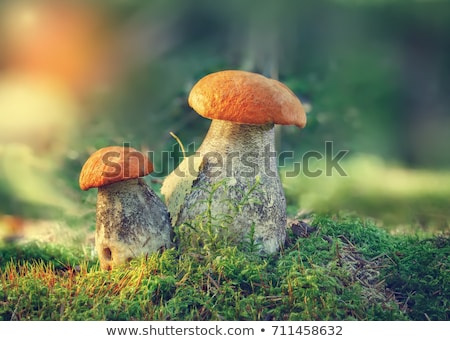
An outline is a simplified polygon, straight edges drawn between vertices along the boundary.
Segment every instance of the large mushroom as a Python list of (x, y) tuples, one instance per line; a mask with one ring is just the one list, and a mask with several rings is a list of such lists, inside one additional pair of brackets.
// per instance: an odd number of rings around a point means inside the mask
[(125, 146), (113, 146), (100, 149), (93, 153), (84, 164), (80, 174), (79, 183), (81, 190), (87, 190), (91, 188), (98, 188), (96, 211), (96, 223), (95, 246), (102, 268), (108, 270), (123, 264), (134, 258), (144, 254), (150, 254), (171, 246), (172, 229), (167, 208), (161, 200), (141, 177), (147, 175), (153, 171), (153, 165), (146, 156), (133, 148)]
[(206, 213), (213, 218), (226, 217), (228, 228), (226, 233), (231, 240), (240, 243), (250, 237), (261, 246), (260, 253), (273, 254), (283, 245), (286, 235), (286, 202), (278, 171), (278, 166), (275, 149), (274, 124), (293, 125), (303, 129), (306, 123), (306, 115), (300, 101), (292, 91), (279, 81), (254, 73), (235, 70), (228, 70), (210, 74), (199, 80), (192, 89), (188, 99), (189, 105), (201, 116), (212, 119), (211, 125), (203, 142), (195, 154), (184, 159), (176, 169), (164, 179), (161, 191), (165, 198), (174, 225), (191, 224)]

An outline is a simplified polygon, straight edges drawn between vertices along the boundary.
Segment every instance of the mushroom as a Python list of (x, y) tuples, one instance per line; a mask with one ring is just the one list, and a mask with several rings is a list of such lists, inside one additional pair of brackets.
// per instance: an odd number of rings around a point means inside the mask
[(153, 253), (163, 248), (170, 247), (172, 231), (169, 215), (166, 206), (141, 177), (147, 175), (153, 171), (153, 165), (146, 156), (133, 148), (125, 146), (112, 146), (97, 150), (88, 159), (83, 166), (80, 174), (79, 183), (81, 189), (98, 188), (96, 211), (96, 223), (95, 246), (102, 269), (109, 270), (141, 255)]
[(211, 125), (203, 142), (195, 154), (185, 158), (175, 170), (166, 177), (161, 188), (174, 226), (191, 223), (207, 212), (211, 218), (225, 217), (228, 222), (228, 232), (216, 231), (225, 234), (239, 244), (251, 236), (261, 247), (260, 252), (268, 254), (276, 252), (284, 243), (286, 235), (286, 202), (278, 170), (275, 150), (274, 124), (295, 125), (302, 129), (306, 124), (306, 115), (300, 101), (292, 91), (279, 81), (254, 73), (235, 70), (227, 70), (210, 74), (199, 80), (191, 90), (188, 100), (190, 106), (201, 116), (212, 119)]

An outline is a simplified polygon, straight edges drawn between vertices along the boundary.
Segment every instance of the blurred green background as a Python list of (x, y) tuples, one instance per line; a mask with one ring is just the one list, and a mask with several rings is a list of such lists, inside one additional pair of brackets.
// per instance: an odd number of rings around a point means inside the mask
[[(159, 0), (35, 1), (4, 1), (0, 2), (0, 201), (2, 214), (34, 218), (61, 218), (69, 222), (85, 216), (81, 224), (92, 228), (96, 191), (82, 192), (78, 187), (78, 174), (89, 154), (101, 147), (126, 143), (143, 151), (153, 151), (157, 174), (161, 179), (176, 166), (159, 152), (171, 151), (176, 143), (169, 133), (174, 132), (192, 152), (202, 140), (211, 122), (196, 114), (187, 106), (187, 96), (193, 84), (208, 73), (225, 69), (240, 69), (262, 73), (286, 83), (298, 96), (307, 108), (308, 122), (306, 128), (280, 127), (277, 131), (278, 151), (294, 151), (296, 156), (280, 168), (291, 215), (310, 210), (340, 211), (347, 210), (370, 216), (396, 226), (407, 224), (426, 230), (448, 231), (450, 200), (450, 1), (370, 0), (252, 1), (248, 0), (212, 1)], [(290, 162), (299, 162), (307, 151), (324, 151), (325, 141), (332, 141), (334, 151), (349, 150), (341, 165), (348, 175), (312, 178), (301, 175), (291, 178), (284, 176)], [(310, 167), (325, 167), (320, 162)]]

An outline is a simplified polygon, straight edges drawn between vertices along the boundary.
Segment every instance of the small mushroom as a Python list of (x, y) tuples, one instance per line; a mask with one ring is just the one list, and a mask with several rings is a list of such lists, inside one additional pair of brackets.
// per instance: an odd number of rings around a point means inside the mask
[[(262, 246), (260, 252), (269, 254), (276, 252), (284, 242), (286, 235), (286, 202), (278, 171), (278, 165), (275, 150), (274, 124), (295, 125), (302, 129), (306, 124), (306, 115), (301, 103), (295, 94), (282, 83), (255, 73), (233, 70), (228, 70), (210, 74), (199, 80), (191, 90), (188, 100), (189, 104), (198, 114), (212, 120), (210, 128), (197, 153), (184, 159), (177, 168), (164, 179), (161, 191), (165, 198), (174, 225), (180, 225), (187, 222), (191, 223), (206, 212), (213, 218), (224, 217), (230, 221), (228, 225), (228, 235), (237, 242), (241, 242), (250, 235)], [(223, 186), (216, 186), (221, 180), (225, 182)]]
[(153, 171), (153, 165), (146, 156), (133, 148), (124, 146), (113, 146), (100, 149), (93, 153), (84, 164), (80, 174), (79, 183), (81, 190), (87, 190), (91, 188), (98, 188), (96, 211), (96, 223), (95, 246), (102, 268), (108, 270), (123, 264), (132, 259), (144, 254), (150, 254), (171, 246), (172, 229), (167, 208), (161, 200), (141, 177), (147, 175)]

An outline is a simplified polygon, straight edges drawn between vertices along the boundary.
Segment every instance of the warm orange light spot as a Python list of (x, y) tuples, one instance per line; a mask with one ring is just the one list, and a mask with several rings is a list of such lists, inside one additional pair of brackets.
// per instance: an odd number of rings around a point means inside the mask
[(12, 5), (3, 10), (2, 27), (6, 37), (6, 58), (8, 65), (29, 73), (43, 74), (57, 79), (70, 86), (78, 87), (91, 78), (98, 60), (99, 52), (103, 43), (100, 31), (100, 17), (93, 9), (64, 1), (48, 1), (44, 2), (19, 2)]

